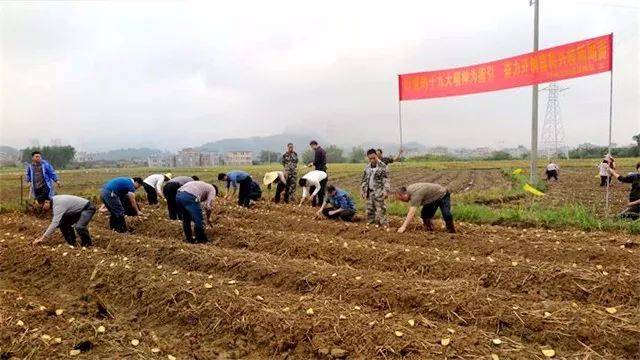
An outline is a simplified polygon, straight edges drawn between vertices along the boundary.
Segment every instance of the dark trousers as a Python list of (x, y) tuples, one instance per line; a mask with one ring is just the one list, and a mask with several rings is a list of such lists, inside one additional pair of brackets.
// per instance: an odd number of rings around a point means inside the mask
[(42, 187), (38, 188), (35, 188), (35, 183), (34, 186), (34, 194), (35, 200), (39, 201), (37, 202), (42, 202), (46, 200), (50, 200), (49, 193), (50, 195), (50, 189), (46, 183), (44, 183)]
[[(316, 207), (317, 206), (321, 206), (324, 202), (326, 190), (326, 186), (328, 179), (323, 179), (325, 180), (320, 181), (320, 190), (316, 196), (316, 197), (312, 199), (312, 206)], [(315, 186), (311, 186), (309, 191), (312, 193), (314, 192), (316, 187)]]
[(607, 182), (611, 183), (611, 176), (600, 176), (600, 187), (605, 187), (607, 186)]
[(92, 241), (87, 228), (88, 223), (90, 222), (96, 211), (95, 205), (88, 203), (82, 211), (75, 213), (65, 214), (60, 221), (59, 228), (67, 243), (73, 246), (76, 246), (76, 230), (81, 240), (81, 245), (87, 247), (92, 245)]
[(176, 197), (178, 190), (181, 186), (179, 183), (173, 182), (166, 182), (163, 188), (163, 194), (166, 200), (169, 216), (170, 219), (175, 220), (179, 218), (176, 206)]
[(158, 204), (158, 195), (156, 189), (152, 186), (148, 184), (143, 182), (143, 187), (147, 195), (148, 204), (153, 205)]
[[(204, 229), (204, 221), (201, 208), (194, 195), (184, 191), (177, 192), (176, 199), (177, 209), (182, 219), (182, 224), (186, 242), (191, 243), (199, 243), (206, 242), (207, 238)], [(195, 239), (193, 238), (191, 226), (192, 221), (194, 225)]]
[(110, 213), (110, 217), (109, 222), (110, 228), (118, 232), (126, 232), (127, 228), (125, 219), (125, 215), (136, 216), (137, 214), (131, 204), (127, 194), (119, 194), (109, 190), (103, 189), (102, 191), (101, 198), (104, 204)]
[(287, 191), (287, 185), (279, 180), (277, 180), (276, 187), (275, 195), (274, 199), (275, 203), (279, 203), (281, 200), (282, 194), (284, 191), (284, 201), (288, 203), (289, 197)]
[(558, 174), (557, 170), (547, 170), (546, 173), (547, 179), (548, 181), (552, 179), (552, 178), (556, 180), (557, 182), (558, 178)]
[(440, 208), (443, 220), (446, 222), (450, 222), (454, 220), (451, 211), (451, 207), (450, 194), (448, 191), (442, 198), (431, 203), (423, 206), (421, 212), (421, 217), (426, 225), (434, 216), (438, 208)]
[(330, 215), (329, 212), (337, 209), (333, 207), (326, 207), (328, 208), (323, 209), (323, 215), (328, 218), (331, 219), (339, 219), (345, 221), (352, 221), (353, 218), (355, 214), (355, 211), (351, 210), (344, 210), (341, 212), (337, 214)]
[(238, 205), (246, 207), (249, 207), (250, 203), (249, 193), (251, 192), (252, 178), (248, 176), (248, 177), (241, 181), (240, 180), (239, 184)]
[(630, 220), (635, 220), (633, 221), (640, 219), (640, 205), (637, 205), (630, 208), (627, 208), (616, 216), (621, 219)]
[(252, 181), (250, 185), (249, 192), (247, 196), (250, 200), (256, 201), (260, 200), (262, 195), (262, 191), (259, 184), (254, 181)]

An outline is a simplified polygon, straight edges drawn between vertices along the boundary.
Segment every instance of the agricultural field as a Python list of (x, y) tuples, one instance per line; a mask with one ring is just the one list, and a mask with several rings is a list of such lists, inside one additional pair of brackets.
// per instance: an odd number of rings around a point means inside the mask
[[(143, 207), (144, 217), (127, 219), (134, 230), (128, 235), (108, 231), (106, 215), (98, 213), (91, 225), (94, 248), (68, 248), (58, 234), (44, 246), (29, 245), (47, 226), (49, 218), (20, 211), (17, 172), (0, 174), (0, 201), (5, 208), (0, 216), (0, 353), (3, 358), (96, 358), (221, 359), (246, 358), (334, 359), (343, 358), (576, 359), (635, 359), (640, 352), (640, 235), (629, 234), (626, 228), (584, 231), (577, 225), (563, 228), (526, 223), (495, 225), (460, 218), (457, 234), (446, 234), (439, 223), (437, 233), (423, 233), (417, 219), (407, 233), (401, 235), (372, 226), (313, 219), (313, 208), (261, 202), (249, 211), (221, 199), (217, 203), (213, 228), (207, 230), (211, 243), (194, 245), (183, 243), (180, 223), (167, 219), (164, 207)], [(398, 163), (391, 166), (394, 186), (419, 181), (433, 181), (448, 186), (454, 195), (454, 216), (478, 207), (495, 212), (534, 208), (543, 211), (560, 211), (567, 205), (581, 206), (594, 218), (607, 217), (599, 208), (605, 201), (592, 162), (571, 162), (563, 165), (560, 182), (545, 186), (546, 195), (537, 199), (523, 193), (508, 174), (526, 164), (518, 162)], [(63, 171), (63, 192), (95, 197), (105, 178), (125, 174), (149, 174), (149, 169)], [(362, 164), (331, 166), (331, 180), (357, 195)], [(611, 188), (612, 213), (624, 203), (628, 189), (620, 183)], [(390, 203), (392, 229), (400, 226), (404, 206)], [(175, 174), (196, 174), (211, 181), (219, 169), (200, 169), (196, 172), (175, 170)], [(278, 167), (274, 165), (248, 168), (255, 176)], [(630, 171), (631, 160), (621, 163), (623, 172)]]

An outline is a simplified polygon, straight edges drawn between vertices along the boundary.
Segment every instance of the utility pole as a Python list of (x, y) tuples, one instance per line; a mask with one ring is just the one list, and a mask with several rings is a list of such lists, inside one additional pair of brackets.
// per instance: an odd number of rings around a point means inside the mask
[[(531, 138), (530, 168), (530, 180), (533, 184), (537, 179), (537, 169), (538, 135), (538, 86), (536, 83), (532, 88), (532, 115)], [(540, 0), (529, 0), (530, 6), (534, 5), (534, 36), (533, 51), (537, 53), (539, 45), (539, 6)]]

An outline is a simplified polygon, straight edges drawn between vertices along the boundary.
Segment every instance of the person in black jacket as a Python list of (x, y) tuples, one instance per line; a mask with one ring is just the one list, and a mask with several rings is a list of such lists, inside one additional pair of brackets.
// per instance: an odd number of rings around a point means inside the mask
[(314, 153), (314, 161), (310, 163), (306, 166), (309, 167), (314, 166), (316, 170), (320, 171), (327, 172), (327, 162), (326, 151), (319, 145), (317, 141), (313, 140), (309, 144)]
[(629, 195), (629, 202), (626, 206), (625, 210), (618, 214), (619, 218), (634, 220), (640, 219), (640, 161), (636, 165), (636, 173), (630, 173), (626, 176), (622, 176), (616, 172), (613, 168), (609, 168), (609, 171), (613, 177), (617, 178), (621, 182), (631, 184), (631, 189)]

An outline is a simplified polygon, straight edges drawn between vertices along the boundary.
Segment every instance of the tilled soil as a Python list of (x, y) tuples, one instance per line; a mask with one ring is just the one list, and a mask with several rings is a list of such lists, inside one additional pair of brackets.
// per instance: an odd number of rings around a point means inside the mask
[[(557, 358), (635, 359), (640, 352), (640, 308), (639, 237), (618, 234), (541, 230), (459, 224), (460, 234), (423, 233), (417, 223), (404, 235), (370, 226), (313, 219), (313, 209), (262, 203), (250, 211), (227, 204), (218, 206), (214, 228), (206, 230), (213, 242), (196, 245), (183, 243), (180, 223), (167, 220), (164, 209), (145, 208), (145, 218), (129, 219), (134, 233), (123, 235), (106, 230), (106, 216), (98, 214), (91, 225), (95, 246), (88, 249), (67, 247), (58, 234), (44, 246), (29, 245), (45, 228), (48, 220), (17, 214), (0, 215), (0, 353), (3, 358), (67, 358), (74, 347), (82, 347), (80, 358), (160, 358), (197, 359), (264, 358), (320, 359), (341, 358), (456, 358), (543, 359), (542, 350), (554, 349)], [(401, 219), (394, 218), (391, 226), (399, 226)]]

